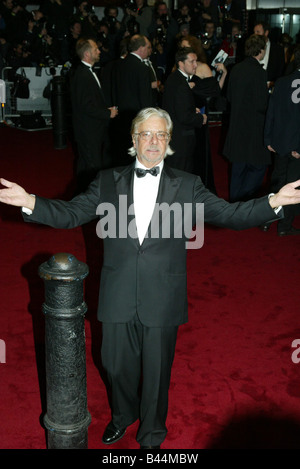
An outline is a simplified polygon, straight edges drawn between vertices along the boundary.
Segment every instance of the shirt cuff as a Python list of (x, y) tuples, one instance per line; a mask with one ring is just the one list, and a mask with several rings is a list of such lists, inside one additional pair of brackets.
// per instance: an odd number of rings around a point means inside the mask
[[(276, 215), (282, 210), (282, 206), (280, 206), (278, 207), (272, 208)], [(275, 193), (270, 193), (268, 196), (268, 201), (273, 195), (274, 197)]]
[[(33, 213), (31, 209), (24, 207), (21, 208), (21, 209), (23, 213), (25, 213), (27, 215), (31, 215)], [(34, 197), (36, 196), (33, 194), (29, 194), (32, 195)]]

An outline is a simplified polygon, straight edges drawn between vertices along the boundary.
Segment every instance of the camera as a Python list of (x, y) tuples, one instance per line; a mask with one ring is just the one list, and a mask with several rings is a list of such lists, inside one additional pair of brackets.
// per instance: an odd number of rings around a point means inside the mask
[(168, 14), (162, 14), (159, 18), (161, 21), (165, 29), (166, 28), (167, 28), (169, 24), (169, 18)]
[(126, 9), (128, 9), (133, 12), (137, 12), (138, 9), (135, 1), (134, 0), (130, 0), (129, 2), (124, 3), (124, 6), (122, 6)]
[(207, 45), (210, 41), (208, 38), (208, 33), (206, 32), (204, 33), (200, 33), (196, 36), (200, 39), (201, 39), (203, 45)]
[(95, 11), (94, 6), (87, 4), (88, 5), (84, 5), (83, 8), (86, 13), (91, 14), (95, 14)]
[(166, 33), (164, 28), (160, 26), (159, 25), (156, 29), (156, 36), (155, 36), (159, 44), (164, 45), (166, 41)]
[(233, 42), (237, 42), (238, 40), (242, 38), (242, 34), (236, 34), (234, 35), (233, 36)]
[(105, 33), (103, 32), (98, 32), (97, 35), (97, 42), (98, 40), (101, 44), (100, 48), (108, 49), (109, 47), (109, 41)]
[(177, 19), (177, 21), (179, 25), (185, 24), (189, 21), (187, 21), (188, 15), (180, 15)]

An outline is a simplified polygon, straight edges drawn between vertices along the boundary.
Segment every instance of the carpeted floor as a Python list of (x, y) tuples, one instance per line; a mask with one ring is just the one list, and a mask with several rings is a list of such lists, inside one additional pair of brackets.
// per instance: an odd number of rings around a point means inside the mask
[[(256, 228), (242, 232), (206, 227), (203, 249), (188, 252), (189, 296), (189, 322), (180, 328), (169, 396), (168, 433), (162, 449), (265, 448), (300, 448), (300, 365), (292, 361), (292, 342), (300, 337), (298, 296), (299, 292), (300, 237), (278, 238), (275, 225), (266, 234)], [(38, 275), (38, 266), (57, 252), (69, 252), (89, 265), (90, 272), (85, 284), (86, 300), (89, 308), (86, 318), (87, 387), (88, 405), (92, 420), (89, 430), (89, 449), (106, 448), (101, 442), (102, 433), (110, 418), (106, 390), (100, 374), (100, 325), (95, 319), (101, 259), (101, 247), (92, 224), (84, 231), (80, 228), (71, 231), (59, 230), (24, 223), (18, 209), (0, 206), (0, 240), (1, 252), (0, 275), (0, 338), (6, 345), (6, 363), (0, 363), (0, 449), (46, 449), (46, 441), (42, 418), (46, 410), (44, 352), (44, 320), (42, 309), (44, 286)], [(23, 185), (29, 192), (48, 197), (69, 198), (73, 192), (73, 152), (70, 142), (65, 150), (54, 150), (51, 131), (29, 132), (1, 127), (0, 175)], [(228, 165), (219, 152), (221, 128), (215, 127), (210, 130), (217, 191), (223, 197), (227, 197)], [(124, 438), (109, 449), (138, 449), (135, 439), (138, 422), (128, 428)], [(300, 228), (299, 218), (294, 225)]]

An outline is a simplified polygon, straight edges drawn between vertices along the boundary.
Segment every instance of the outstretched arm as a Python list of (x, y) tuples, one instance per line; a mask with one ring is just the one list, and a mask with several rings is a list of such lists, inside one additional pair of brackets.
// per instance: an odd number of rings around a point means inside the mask
[(0, 182), (6, 189), (0, 189), (0, 202), (10, 205), (27, 208), (33, 211), (35, 206), (35, 197), (27, 193), (24, 188), (15, 183), (9, 181), (2, 178), (0, 178)]
[(300, 188), (300, 180), (296, 181), (288, 184), (282, 187), (279, 192), (270, 197), (269, 202), (271, 206), (273, 209), (277, 207), (282, 206), (298, 204), (300, 203), (300, 190), (297, 188)]

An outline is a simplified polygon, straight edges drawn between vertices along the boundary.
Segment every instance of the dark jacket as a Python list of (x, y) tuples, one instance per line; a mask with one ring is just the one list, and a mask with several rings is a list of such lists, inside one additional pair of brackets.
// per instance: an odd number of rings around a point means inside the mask
[(270, 97), (266, 118), (265, 133), (264, 132), (265, 145), (271, 145), (276, 152), (282, 156), (286, 155), (292, 151), (296, 151), (300, 154), (300, 71), (296, 70), (295, 72), (287, 76), (279, 78), (276, 83), (273, 92)]
[[(104, 254), (101, 278), (98, 317), (100, 321), (113, 323), (130, 321), (137, 313), (141, 322), (148, 327), (158, 327), (180, 325), (188, 320), (186, 256), (187, 255), (186, 242), (190, 236), (175, 237), (173, 227), (170, 228), (170, 236), (146, 237), (140, 246), (138, 238), (126, 236), (118, 236), (118, 226), (116, 226), (116, 236), (103, 238)], [(25, 220), (49, 225), (58, 228), (72, 228), (97, 218), (96, 211), (100, 203), (106, 203), (105, 208), (109, 208), (108, 204), (115, 209), (117, 224), (119, 219), (120, 196), (126, 196), (125, 209), (121, 213), (125, 218), (126, 226), (131, 225), (131, 232), (135, 225), (134, 212), (128, 213), (128, 208), (133, 202), (133, 172), (134, 164), (126, 167), (100, 172), (97, 179), (90, 185), (88, 191), (68, 202), (45, 199), (37, 196), (35, 208), (31, 216), (24, 215)], [(184, 215), (183, 204), (191, 204), (194, 223), (196, 203), (204, 203), (204, 217), (206, 222), (219, 226), (235, 229), (243, 229), (259, 225), (276, 217), (266, 197), (243, 203), (230, 204), (209, 192), (202, 183), (199, 177), (170, 168), (164, 164), (157, 199), (158, 204), (165, 203), (170, 206), (175, 203), (181, 207)]]
[(230, 104), (230, 122), (224, 148), (224, 155), (232, 162), (242, 162), (257, 165), (269, 164), (271, 161), (270, 152), (264, 147), (264, 132), (265, 114), (267, 109), (268, 101), (267, 79), (266, 72), (255, 58), (249, 57), (233, 67), (228, 82), (227, 97)]
[(192, 160), (196, 141), (195, 134), (195, 128), (200, 128), (203, 124), (203, 117), (200, 113), (196, 114), (196, 104), (193, 92), (189, 86), (185, 77), (178, 69), (167, 78), (165, 85), (162, 102), (162, 106), (169, 114), (173, 123), (173, 130), (170, 144), (175, 153), (166, 160), (172, 166), (187, 171), (192, 170)]
[(71, 79), (71, 89), (72, 111), (75, 141), (80, 141), (101, 142), (106, 131), (110, 120), (110, 111), (106, 103), (104, 95), (88, 66), (80, 63)]

